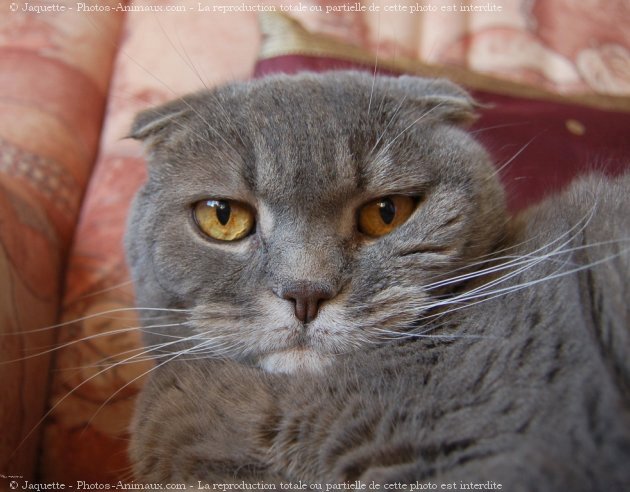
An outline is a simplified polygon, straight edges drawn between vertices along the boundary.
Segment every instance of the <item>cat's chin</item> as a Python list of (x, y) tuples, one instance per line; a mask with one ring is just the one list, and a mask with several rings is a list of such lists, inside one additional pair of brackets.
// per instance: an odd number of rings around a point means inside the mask
[(320, 373), (331, 364), (332, 360), (330, 356), (323, 355), (311, 349), (289, 349), (265, 355), (258, 360), (258, 366), (265, 371), (271, 373), (279, 373), (292, 374), (298, 372)]

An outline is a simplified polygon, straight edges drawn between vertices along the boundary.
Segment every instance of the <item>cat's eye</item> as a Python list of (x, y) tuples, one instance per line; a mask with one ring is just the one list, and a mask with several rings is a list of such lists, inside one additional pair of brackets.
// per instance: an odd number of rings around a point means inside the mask
[(358, 223), (359, 230), (368, 236), (377, 237), (383, 236), (389, 233), (401, 225), (410, 217), (414, 210), (416, 205), (416, 200), (411, 197), (403, 195), (392, 195), (374, 200), (366, 204), (359, 210)]
[(193, 210), (193, 214), (195, 222), (200, 230), (206, 235), (214, 239), (225, 241), (235, 241), (248, 235), (254, 229), (255, 221), (254, 213), (248, 206), (238, 202), (230, 200), (202, 200), (195, 204)]

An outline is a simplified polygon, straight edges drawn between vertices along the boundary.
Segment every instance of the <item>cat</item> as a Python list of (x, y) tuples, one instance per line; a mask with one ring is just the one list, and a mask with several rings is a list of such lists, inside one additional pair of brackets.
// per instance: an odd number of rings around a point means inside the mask
[(353, 71), (273, 77), (197, 93), (139, 114), (130, 135), (146, 144), (149, 178), (134, 200), (125, 243), (139, 305), (166, 309), (159, 318), (143, 314), (145, 344), (156, 355), (156, 366), (140, 396), (132, 428), (130, 451), (136, 480), (151, 483), (185, 483), (202, 488), (225, 483), (242, 488), (291, 486), (321, 490), (354, 488), (418, 490), (476, 488), (518, 490), (620, 490), (630, 485), (630, 282), (630, 172), (613, 179), (596, 174), (578, 179), (568, 189), (512, 218), (506, 211), (504, 192), (487, 152), (465, 131), (477, 105), (465, 91), (448, 81), (409, 77), (375, 77)]

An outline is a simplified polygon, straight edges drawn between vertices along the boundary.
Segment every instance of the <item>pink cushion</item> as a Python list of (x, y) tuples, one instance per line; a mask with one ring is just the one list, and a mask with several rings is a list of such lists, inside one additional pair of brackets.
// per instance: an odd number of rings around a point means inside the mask
[[(64, 270), (83, 196), (97, 152), (115, 46), (114, 41), (123, 18), (115, 14), (102, 21), (101, 29), (94, 30), (92, 16), (41, 14), (21, 12), (24, 2), (4, 2), (0, 8), (0, 231), (0, 426), (0, 472), (32, 479), (36, 471), (40, 438), (43, 428), (40, 421), (46, 408), (52, 347), (57, 339), (58, 330), (50, 327), (58, 323)], [(0, 476), (0, 490), (9, 483)]]

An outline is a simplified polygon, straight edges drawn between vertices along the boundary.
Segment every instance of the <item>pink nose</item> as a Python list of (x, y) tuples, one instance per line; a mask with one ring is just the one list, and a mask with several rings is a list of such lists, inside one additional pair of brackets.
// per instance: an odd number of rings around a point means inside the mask
[(320, 283), (302, 282), (297, 282), (287, 286), (281, 290), (281, 298), (294, 302), (295, 315), (302, 323), (308, 323), (314, 320), (318, 313), (321, 302), (332, 298), (334, 294), (331, 288)]

